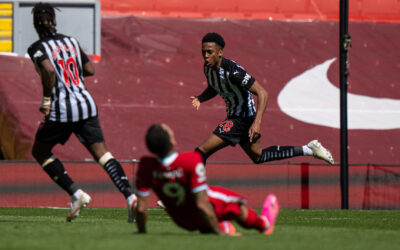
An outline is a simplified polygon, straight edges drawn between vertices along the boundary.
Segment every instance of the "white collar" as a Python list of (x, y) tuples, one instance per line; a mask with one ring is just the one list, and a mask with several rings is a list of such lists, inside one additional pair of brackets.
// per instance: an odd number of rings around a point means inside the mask
[(174, 162), (177, 157), (178, 157), (178, 153), (176, 152), (175, 152), (161, 159), (158, 160), (163, 164), (163, 165), (167, 167)]

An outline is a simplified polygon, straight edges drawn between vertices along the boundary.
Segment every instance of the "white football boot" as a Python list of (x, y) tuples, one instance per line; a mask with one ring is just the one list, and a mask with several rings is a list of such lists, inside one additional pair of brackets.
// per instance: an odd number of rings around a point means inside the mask
[(312, 150), (314, 157), (325, 161), (330, 164), (334, 164), (334, 160), (331, 153), (325, 148), (324, 148), (318, 140), (314, 140), (310, 142), (306, 145)]
[(67, 221), (70, 222), (78, 216), (81, 209), (82, 208), (86, 207), (91, 201), (91, 197), (80, 189), (78, 189), (71, 197), (71, 204), (70, 202), (71, 207), (70, 211), (67, 216)]

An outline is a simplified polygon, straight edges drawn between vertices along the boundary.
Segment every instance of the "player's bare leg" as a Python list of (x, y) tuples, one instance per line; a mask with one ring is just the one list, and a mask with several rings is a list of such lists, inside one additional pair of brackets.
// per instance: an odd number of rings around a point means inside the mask
[(128, 222), (132, 223), (135, 220), (134, 215), (134, 211), (136, 206), (137, 198), (132, 192), (131, 187), (123, 169), (119, 162), (117, 161), (107, 149), (105, 142), (97, 142), (87, 145), (85, 145), (88, 150), (92, 155), (97, 162), (104, 168), (109, 175), (114, 184), (118, 189), (125, 197), (127, 201), (128, 209)]
[(260, 138), (258, 138), (252, 142), (249, 141), (244, 144), (240, 144), (240, 145), (247, 155), (249, 156), (252, 161), (256, 163), (260, 158), (262, 153), (262, 149), (260, 143)]
[(201, 145), (196, 148), (196, 151), (198, 151), (202, 154), (203, 158), (203, 161), (206, 162), (207, 158), (214, 153), (223, 148), (229, 145), (230, 144), (224, 141), (220, 138), (214, 134), (211, 134)]
[(100, 158), (101, 157), (106, 153), (108, 152), (106, 145), (104, 142), (96, 142), (85, 146), (90, 153), (92, 155), (96, 162), (98, 162)]

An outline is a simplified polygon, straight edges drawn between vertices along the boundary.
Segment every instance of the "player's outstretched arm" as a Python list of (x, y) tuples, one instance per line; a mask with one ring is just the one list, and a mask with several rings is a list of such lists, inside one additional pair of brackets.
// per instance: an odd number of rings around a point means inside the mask
[(211, 99), (217, 95), (217, 93), (212, 87), (208, 86), (199, 96), (192, 96), (190, 97), (192, 101), (192, 105), (198, 110), (200, 106), (200, 103), (204, 102), (210, 99)]
[(267, 104), (268, 98), (268, 94), (266, 90), (257, 82), (259, 81), (255, 81), (253, 85), (251, 86), (250, 91), (253, 94), (257, 96), (257, 110), (256, 117), (252, 125), (249, 130), (249, 134), (250, 142), (251, 142), (259, 136), (262, 118), (265, 112)]
[(197, 207), (200, 211), (203, 216), (203, 218), (209, 226), (210, 228), (215, 234), (222, 235), (224, 234), (221, 230), (218, 223), (218, 220), (212, 205), (209, 200), (207, 194), (205, 190), (204, 190), (197, 193), (196, 194), (196, 203)]
[(147, 209), (147, 197), (137, 195), (137, 199), (136, 216), (137, 225), (138, 229), (138, 233), (146, 233), (146, 222), (148, 214)]

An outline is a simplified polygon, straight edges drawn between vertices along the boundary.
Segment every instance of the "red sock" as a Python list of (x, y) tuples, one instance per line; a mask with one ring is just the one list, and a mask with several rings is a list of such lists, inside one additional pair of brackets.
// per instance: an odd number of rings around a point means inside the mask
[(265, 230), (267, 226), (266, 223), (266, 221), (264, 220), (259, 216), (257, 214), (254, 210), (250, 209), (248, 209), (248, 215), (244, 222), (240, 222), (241, 226), (245, 227), (246, 228), (253, 228), (258, 230), (261, 231)]

